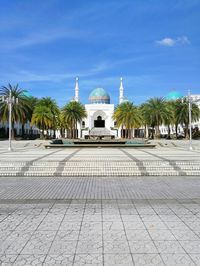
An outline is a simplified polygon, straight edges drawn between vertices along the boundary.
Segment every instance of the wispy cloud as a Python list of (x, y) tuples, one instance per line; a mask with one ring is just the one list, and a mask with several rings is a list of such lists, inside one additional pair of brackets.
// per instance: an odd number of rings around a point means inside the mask
[(161, 46), (165, 46), (172, 47), (176, 45), (181, 45), (190, 44), (190, 42), (187, 36), (180, 36), (182, 37), (173, 38), (167, 37), (160, 40), (156, 41), (156, 45), (157, 44)]

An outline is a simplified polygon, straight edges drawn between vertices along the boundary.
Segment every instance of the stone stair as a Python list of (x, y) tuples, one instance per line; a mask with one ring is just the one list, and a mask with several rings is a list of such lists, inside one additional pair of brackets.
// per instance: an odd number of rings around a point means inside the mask
[(175, 176), (200, 176), (200, 165), (199, 161), (160, 161), (154, 161), (150, 160), (141, 162), (139, 161), (94, 161), (68, 161), (64, 162), (60, 161), (45, 161), (21, 162), (17, 161), (7, 162), (0, 161), (0, 177), (11, 176), (20, 176), (24, 177), (35, 176), (44, 176), (48, 177), (53, 176), (58, 176), (69, 177), (76, 176), (85, 177), (92, 176), (96, 177), (117, 176)]

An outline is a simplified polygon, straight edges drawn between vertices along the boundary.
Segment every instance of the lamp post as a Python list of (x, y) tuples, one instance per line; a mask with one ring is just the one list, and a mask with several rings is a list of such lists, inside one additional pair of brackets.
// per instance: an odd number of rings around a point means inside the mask
[(188, 90), (188, 105), (189, 109), (188, 107), (189, 113), (189, 150), (193, 150), (192, 143), (192, 124), (191, 126), (192, 120), (192, 113), (191, 115), (192, 110), (190, 109), (192, 109), (191, 104), (191, 97), (190, 90)]
[(12, 98), (12, 93), (10, 89), (9, 91), (9, 96), (2, 96), (2, 102), (4, 102), (8, 105), (9, 113), (9, 142), (8, 151), (12, 151), (12, 145), (11, 141), (12, 137), (12, 108), (13, 104), (18, 103), (18, 98), (17, 98), (13, 96)]

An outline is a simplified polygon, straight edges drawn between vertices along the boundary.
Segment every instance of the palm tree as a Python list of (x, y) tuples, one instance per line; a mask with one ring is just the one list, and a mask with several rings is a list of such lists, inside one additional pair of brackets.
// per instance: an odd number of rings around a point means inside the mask
[(49, 129), (52, 125), (52, 123), (53, 119), (51, 109), (43, 105), (37, 105), (34, 110), (31, 121), (31, 127), (34, 124), (43, 131), (42, 132), (41, 138), (44, 138), (44, 131), (45, 129)]
[(59, 108), (55, 100), (50, 97), (44, 97), (38, 101), (38, 105), (45, 106), (49, 109), (52, 115), (52, 121), (51, 126), (52, 124), (53, 134), (55, 138), (55, 133), (57, 121), (59, 116), (60, 112)]
[(151, 98), (144, 104), (143, 111), (143, 116), (144, 116), (146, 121), (148, 121), (148, 124), (152, 126), (153, 130), (155, 126), (156, 133), (155, 131), (156, 137), (158, 137), (160, 136), (160, 132), (159, 127), (165, 120), (168, 116), (168, 112), (166, 102), (164, 99), (165, 98)]
[[(11, 84), (8, 84), (8, 86), (2, 86), (0, 89), (0, 95), (7, 97), (9, 97), (10, 92), (11, 90), (11, 96), (15, 98), (18, 98), (18, 102), (17, 104), (13, 104), (12, 109), (12, 119), (11, 117), (12, 123), (12, 138), (14, 138), (14, 125), (16, 122), (20, 122), (23, 126), (27, 120), (28, 113), (30, 112), (30, 107), (28, 99), (29, 98), (25, 95), (26, 91), (26, 90), (21, 89), (18, 87), (18, 83), (16, 86), (12, 86)], [(4, 122), (8, 121), (9, 117), (9, 108), (7, 103), (5, 102), (0, 102), (0, 117), (2, 122)]]
[(130, 102), (124, 102), (122, 103), (116, 107), (113, 115), (113, 119), (116, 120), (116, 123), (118, 127), (122, 126), (122, 133), (123, 131), (123, 127), (127, 128), (126, 129), (126, 135), (128, 138), (132, 138), (133, 136), (133, 130), (134, 128), (138, 128), (141, 124), (141, 115), (138, 108), (135, 106)]
[[(176, 123), (180, 124), (184, 127), (185, 125), (185, 138), (189, 138), (189, 106), (187, 97), (186, 97), (183, 99), (177, 100), (175, 104), (175, 115)], [(195, 103), (191, 103), (191, 112), (192, 122), (198, 121), (198, 120), (200, 117), (200, 110), (196, 104)]]
[(78, 122), (81, 123), (82, 119), (87, 117), (87, 114), (84, 105), (83, 105), (80, 103), (75, 101), (71, 101), (63, 107), (62, 112), (62, 120), (64, 124), (70, 128), (70, 138), (77, 138), (77, 124)]
[(166, 125), (168, 129), (168, 133), (167, 138), (170, 139), (171, 131), (170, 125), (171, 126), (175, 124), (175, 118), (174, 105), (174, 101), (166, 101), (166, 115), (164, 117), (164, 122), (163, 120), (164, 125)]

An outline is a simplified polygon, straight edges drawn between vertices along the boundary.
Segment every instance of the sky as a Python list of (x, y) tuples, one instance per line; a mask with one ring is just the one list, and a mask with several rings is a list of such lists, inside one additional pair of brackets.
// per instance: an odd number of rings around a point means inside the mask
[(189, 88), (192, 94), (200, 94), (200, 0), (72, 0), (0, 0), (0, 87), (9, 83), (13, 85), (19, 84), (20, 88), (28, 90), (30, 94), (36, 97), (44, 97), (49, 96), (55, 99), (61, 107), (74, 97), (75, 78), (79, 76), (80, 99), (83, 104), (88, 103), (88, 97), (91, 91), (99, 86), (103, 88), (110, 94), (111, 103), (118, 104), (119, 95), (120, 77), (123, 77), (125, 96), (137, 105), (153, 97), (165, 97), (169, 91), (175, 90), (186, 95)]

